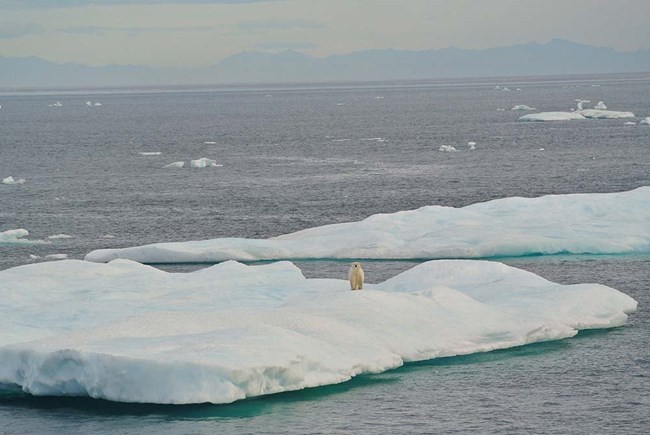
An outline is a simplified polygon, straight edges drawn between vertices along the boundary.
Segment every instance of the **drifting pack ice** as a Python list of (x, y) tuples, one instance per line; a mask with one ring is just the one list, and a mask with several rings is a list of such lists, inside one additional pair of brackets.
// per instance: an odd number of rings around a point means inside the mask
[(100, 249), (87, 254), (86, 261), (105, 262), (119, 258), (129, 259), (144, 263), (218, 262), (228, 260), (248, 261), (290, 259), (403, 259), (478, 258), (568, 253), (577, 254), (621, 254), (650, 252), (650, 187), (641, 187), (634, 190), (620, 193), (551, 195), (535, 198), (505, 198), (459, 208), (436, 206), (427, 206), (415, 210), (373, 215), (361, 221), (322, 226), (267, 239), (226, 238), (198, 241), (162, 243), (119, 249)]
[(569, 337), (580, 329), (621, 327), (637, 304), (633, 299), (609, 287), (596, 284), (559, 285), (528, 272), (494, 262), (470, 260), (442, 260), (423, 263), (378, 285), (367, 284), (362, 291), (350, 292), (347, 280), (307, 279), (289, 261), (251, 267), (231, 261), (190, 273), (169, 273), (128, 260), (99, 264), (75, 260), (19, 266), (0, 273), (0, 388), (19, 388), (34, 395), (86, 396), (124, 402), (176, 404), (201, 403), (226, 403), (249, 397), (344, 382), (359, 374), (381, 372), (412, 361), (480, 352)]

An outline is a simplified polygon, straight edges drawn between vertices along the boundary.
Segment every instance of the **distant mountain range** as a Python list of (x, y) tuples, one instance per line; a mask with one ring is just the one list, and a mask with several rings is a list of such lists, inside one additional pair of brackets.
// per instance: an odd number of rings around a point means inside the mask
[(385, 50), (369, 50), (318, 58), (312, 57), (290, 50), (274, 54), (256, 51), (238, 53), (223, 60), (214, 66), (198, 68), (164, 68), (132, 65), (95, 67), (72, 63), (56, 64), (36, 57), (14, 58), (0, 56), (0, 88), (8, 89), (42, 87), (108, 87), (119, 86), (266, 83), (399, 80), (404, 79), (428, 79), (462, 77), (472, 77), (617, 73), (650, 71), (650, 49), (633, 52), (619, 52), (611, 48), (590, 46), (556, 39), (544, 44), (534, 43), (479, 50), (451, 48), (419, 51)]

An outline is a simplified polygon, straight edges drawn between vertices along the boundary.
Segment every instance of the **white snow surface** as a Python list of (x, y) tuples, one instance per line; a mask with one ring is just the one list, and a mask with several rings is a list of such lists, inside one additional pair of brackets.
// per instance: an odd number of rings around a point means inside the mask
[(581, 120), (587, 119), (584, 116), (577, 112), (563, 112), (543, 112), (531, 114), (524, 115), (518, 118), (519, 121), (536, 121), (540, 122), (553, 121)]
[(344, 382), (361, 373), (377, 373), (401, 366), (404, 362), (493, 350), (574, 336), (579, 329), (616, 327), (625, 324), (628, 314), (636, 311), (636, 301), (614, 289), (596, 284), (558, 285), (529, 272), (495, 262), (464, 260), (431, 261), (420, 265), (382, 283), (366, 285), (362, 291), (350, 292), (347, 280), (304, 278), (299, 269), (287, 261), (251, 267), (230, 261), (191, 273), (169, 273), (125, 259), (101, 265), (72, 259), (54, 263), (41, 263), (0, 270), (0, 383), (19, 386), (32, 395), (87, 396), (115, 401), (173, 404), (232, 402), (243, 398)]
[(475, 204), (461, 208), (431, 206), (389, 214), (376, 214), (358, 222), (342, 223), (312, 228), (268, 239), (227, 238), (198, 241), (161, 243), (129, 248), (96, 250), (86, 255), (86, 261), (105, 262), (118, 258), (126, 258), (144, 263), (214, 262), (229, 260), (263, 260), (323, 258), (356, 259), (424, 259), (447, 258), (487, 258), (499, 256), (570, 253), (579, 254), (650, 253), (650, 187), (641, 187), (634, 190), (620, 193), (552, 195), (535, 198), (512, 197)]

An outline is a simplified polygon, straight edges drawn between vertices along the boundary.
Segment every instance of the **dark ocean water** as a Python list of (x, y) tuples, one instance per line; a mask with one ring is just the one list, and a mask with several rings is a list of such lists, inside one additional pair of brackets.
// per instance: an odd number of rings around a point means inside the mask
[[(34, 262), (29, 256), (62, 253), (77, 259), (94, 249), (218, 237), (268, 237), (318, 225), (359, 220), (375, 213), (393, 212), (433, 204), (460, 206), (502, 197), (621, 191), (650, 184), (650, 126), (624, 125), (625, 119), (523, 124), (515, 121), (522, 113), (508, 110), (519, 103), (543, 110), (568, 110), (577, 98), (604, 102), (613, 110), (633, 111), (639, 118), (650, 116), (650, 77), (588, 78), (499, 81), (520, 92), (494, 90), (495, 83), (421, 83), (256, 89), (206, 89), (54, 94), (0, 95), (0, 177), (26, 178), (25, 185), (0, 185), (0, 231), (24, 227), (35, 240), (62, 233), (74, 236), (40, 245), (0, 246), (0, 270)], [(346, 384), (252, 399), (230, 405), (160, 406), (111, 403), (86, 399), (35, 398), (12, 392), (0, 392), (0, 433), (439, 433), (460, 432), (647, 433), (650, 428), (650, 314), (650, 258), (646, 256), (552, 256), (502, 259), (507, 263), (561, 283), (599, 282), (621, 290), (640, 302), (626, 327), (580, 334), (577, 338), (495, 352), (423, 362), (378, 375), (360, 377)], [(307, 277), (346, 277), (347, 263), (316, 261), (298, 263)], [(414, 262), (369, 262), (364, 265), (369, 282), (379, 282), (413, 266)], [(222, 167), (195, 169), (187, 167), (189, 159), (214, 158)], [(202, 265), (167, 265), (166, 270), (187, 271)], [(162, 169), (163, 164), (184, 160), (186, 168)], [(440, 145), (456, 146), (458, 152), (440, 152)], [(87, 107), (85, 101), (102, 102), (102, 106)], [(162, 152), (155, 156), (141, 156), (138, 152)], [(467, 141), (478, 143), (470, 152)], [(58, 100), (63, 107), (47, 107)]]

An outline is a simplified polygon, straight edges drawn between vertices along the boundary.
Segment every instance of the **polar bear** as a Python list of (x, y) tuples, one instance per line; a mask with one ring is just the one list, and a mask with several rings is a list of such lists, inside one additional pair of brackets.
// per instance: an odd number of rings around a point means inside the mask
[(364, 272), (359, 262), (353, 262), (350, 267), (348, 274), (348, 276), (352, 290), (360, 290), (363, 288), (364, 278)]

